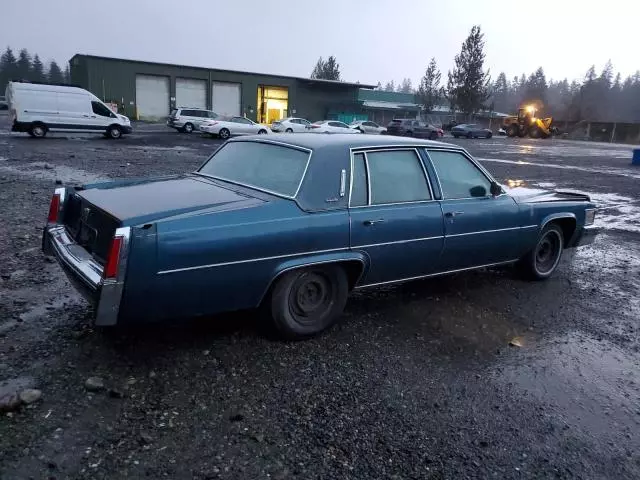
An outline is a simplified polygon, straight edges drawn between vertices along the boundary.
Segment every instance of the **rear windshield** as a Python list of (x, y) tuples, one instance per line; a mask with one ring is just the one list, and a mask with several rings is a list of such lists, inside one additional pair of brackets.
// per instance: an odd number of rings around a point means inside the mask
[(289, 147), (259, 142), (243, 141), (239, 142), (229, 142), (215, 152), (209, 159), (198, 171), (199, 173), (235, 183), (289, 197), (294, 197), (300, 185), (309, 159), (309, 152)]

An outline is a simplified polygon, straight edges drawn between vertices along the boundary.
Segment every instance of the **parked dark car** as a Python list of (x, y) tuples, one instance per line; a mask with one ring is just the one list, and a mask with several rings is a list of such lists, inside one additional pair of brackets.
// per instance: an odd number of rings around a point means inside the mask
[(598, 231), (594, 227), (595, 207), (586, 195), (503, 187), (461, 147), (437, 142), (376, 135), (282, 134), (238, 138), (227, 141), (195, 173), (145, 180), (127, 180), (55, 189), (43, 238), (44, 253), (54, 255), (73, 283), (95, 306), (95, 324), (102, 326), (215, 314), (220, 312), (261, 307), (284, 337), (304, 338), (326, 329), (339, 318), (351, 290), (395, 283), (495, 265), (517, 263), (530, 278), (546, 279), (555, 271), (564, 249), (591, 242)]
[(492, 138), (492, 132), (489, 128), (484, 128), (476, 124), (461, 124), (452, 128), (451, 131), (452, 135), (456, 138), (462, 137), (473, 138)]
[(439, 137), (437, 129), (438, 128), (415, 119), (394, 119), (387, 125), (387, 135), (394, 135), (421, 138), (425, 138), (434, 140)]

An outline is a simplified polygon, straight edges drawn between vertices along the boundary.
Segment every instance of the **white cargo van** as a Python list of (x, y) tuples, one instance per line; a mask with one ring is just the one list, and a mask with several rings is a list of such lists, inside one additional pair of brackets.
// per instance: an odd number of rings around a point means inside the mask
[(35, 137), (42, 138), (50, 131), (100, 132), (111, 138), (120, 138), (123, 134), (132, 132), (130, 120), (125, 116), (117, 114), (110, 109), (98, 98), (86, 90), (77, 87), (17, 82), (9, 82), (6, 92), (11, 130), (17, 132), (26, 132)]

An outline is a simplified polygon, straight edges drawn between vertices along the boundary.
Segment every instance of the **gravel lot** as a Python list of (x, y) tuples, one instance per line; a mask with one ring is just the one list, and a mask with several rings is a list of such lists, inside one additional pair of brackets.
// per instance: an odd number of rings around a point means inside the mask
[[(0, 413), (0, 475), (1, 479), (240, 478), (361, 479), (558, 478), (640, 478), (640, 207), (639, 170), (630, 167), (630, 146), (545, 140), (458, 140), (501, 181), (588, 192), (601, 207), (597, 221), (607, 229), (595, 244), (565, 256), (557, 275), (548, 282), (526, 283), (508, 269), (467, 273), (353, 294), (342, 322), (326, 334), (306, 342), (287, 343), (270, 339), (251, 311), (197, 322), (109, 334), (91, 329), (89, 308), (73, 290), (56, 264), (46, 261), (40, 251), (41, 231), (56, 179), (65, 183), (184, 172), (195, 168), (220, 144), (216, 140), (180, 134), (159, 126), (140, 126), (135, 134), (114, 142), (95, 136), (52, 135), (41, 141), (7, 133), (5, 116), (0, 121), (0, 396), (30, 388), (40, 389), (43, 397), (12, 412)], [(101, 377), (104, 389), (97, 382), (84, 386), (89, 377)]]

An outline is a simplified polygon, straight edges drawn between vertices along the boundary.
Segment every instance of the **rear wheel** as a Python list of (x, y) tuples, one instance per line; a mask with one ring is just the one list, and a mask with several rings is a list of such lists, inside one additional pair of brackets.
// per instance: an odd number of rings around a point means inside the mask
[(194, 128), (193, 124), (190, 123), (186, 123), (183, 128), (183, 131), (186, 133), (192, 133), (194, 129)]
[(438, 133), (436, 131), (432, 131), (429, 136), (429, 139), (432, 140), (437, 140), (438, 138)]
[(230, 132), (227, 128), (223, 128), (219, 131), (219, 135), (221, 139), (228, 139), (230, 136)]
[(269, 300), (269, 312), (276, 328), (281, 335), (290, 339), (300, 339), (318, 334), (332, 325), (336, 321), (346, 305), (348, 293), (348, 284), (347, 275), (342, 267), (331, 265), (320, 265), (287, 272), (279, 277), (271, 292)]
[(486, 136), (487, 140), (488, 139), (492, 138), (492, 132), (488, 132)]
[(44, 124), (40, 123), (34, 123), (31, 127), (28, 132), (32, 137), (37, 138), (44, 138), (46, 135), (48, 130), (46, 126)]
[(263, 129), (262, 129), (258, 131), (258, 134), (263, 135), (261, 134), (266, 134), (268, 133), (267, 130)]
[(292, 128), (288, 128), (284, 131), (287, 133), (293, 133), (293, 132)]
[(411, 137), (413, 136), (413, 132), (411, 131), (407, 131), (406, 134), (406, 136)]
[(559, 264), (564, 246), (564, 239), (562, 230), (558, 225), (551, 223), (546, 226), (541, 233), (535, 246), (527, 255), (520, 260), (519, 265), (522, 272), (529, 278), (535, 280), (544, 280), (550, 277), (554, 272)]
[(116, 125), (111, 125), (107, 130), (107, 136), (112, 139), (117, 139), (121, 138), (122, 134), (120, 127)]

